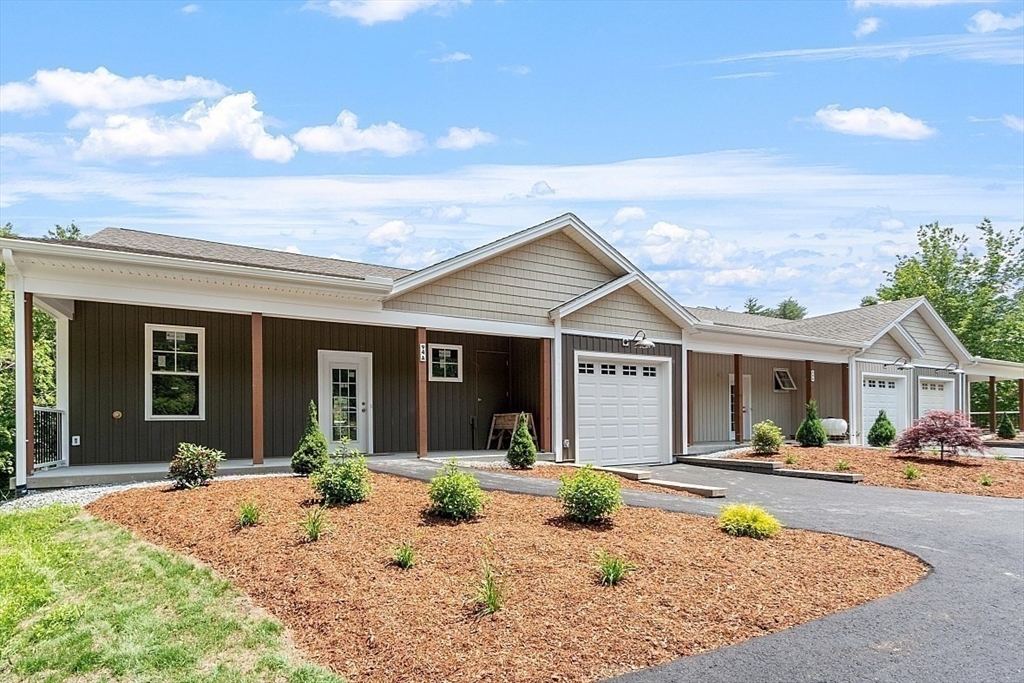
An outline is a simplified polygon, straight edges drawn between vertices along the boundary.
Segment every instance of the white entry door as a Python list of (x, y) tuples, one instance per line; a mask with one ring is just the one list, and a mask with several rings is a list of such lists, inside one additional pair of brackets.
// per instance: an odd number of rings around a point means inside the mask
[(318, 408), (320, 425), (332, 452), (340, 446), (344, 439), (348, 440), (349, 445), (363, 453), (372, 453), (372, 354), (320, 350), (318, 354), (319, 394)]
[(952, 381), (947, 381), (928, 379), (921, 379), (919, 385), (918, 417), (923, 417), (926, 413), (934, 410), (953, 411), (954, 407), (954, 385)]
[(593, 356), (580, 355), (577, 359), (576, 388), (576, 461), (600, 466), (667, 462), (671, 460), (670, 433), (670, 362), (666, 359), (654, 359), (649, 357)]
[[(740, 438), (745, 439), (750, 438), (752, 431), (752, 412), (751, 407), (752, 403), (751, 380), (751, 375), (743, 374), (743, 423), (744, 435)], [(735, 427), (735, 375), (730, 373), (729, 378), (730, 385), (729, 428), (729, 440), (736, 440)]]
[(862, 381), (862, 434), (865, 444), (867, 435), (878, 416), (880, 411), (885, 411), (887, 416), (897, 430), (901, 431), (905, 426), (902, 407), (905, 403), (905, 398), (902, 391), (904, 378), (864, 377)]

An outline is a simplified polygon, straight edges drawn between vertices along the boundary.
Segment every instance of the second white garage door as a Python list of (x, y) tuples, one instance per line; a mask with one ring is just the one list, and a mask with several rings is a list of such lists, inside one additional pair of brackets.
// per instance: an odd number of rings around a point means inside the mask
[(923, 417), (928, 412), (935, 410), (952, 411), (954, 400), (953, 382), (922, 379), (919, 385), (919, 417)]
[(606, 357), (579, 356), (577, 364), (576, 401), (577, 436), (576, 453), (577, 462), (599, 465), (620, 465), (665, 462), (670, 462), (670, 369), (670, 362), (639, 357), (624, 361)]
[(904, 427), (902, 406), (905, 402), (902, 379), (894, 379), (865, 377), (862, 381), (862, 412), (863, 418), (862, 433), (865, 440), (880, 411), (885, 411), (888, 418), (899, 432)]

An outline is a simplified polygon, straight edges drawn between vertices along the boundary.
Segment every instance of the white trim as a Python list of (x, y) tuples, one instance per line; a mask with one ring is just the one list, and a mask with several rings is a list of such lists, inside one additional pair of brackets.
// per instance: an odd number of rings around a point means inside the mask
[(899, 321), (890, 328), (889, 333), (901, 348), (907, 353), (909, 358), (913, 360), (923, 357), (926, 352), (907, 330), (903, 326)]
[(680, 326), (691, 327), (698, 321), (678, 303), (640, 272), (632, 272), (610, 281), (578, 296), (549, 311), (549, 318), (566, 317), (595, 303), (624, 287), (638, 285), (646, 292), (648, 296), (640, 295), (660, 313)]
[[(620, 340), (627, 338), (622, 333), (608, 332), (603, 332), (574, 328), (563, 328), (561, 333), (566, 334)], [(669, 344), (678, 346), (682, 344), (682, 336), (678, 339), (669, 339), (658, 337), (646, 336), (651, 341), (660, 344)]]
[(75, 302), (73, 299), (58, 299), (39, 296), (34, 299), (34, 304), (39, 308), (45, 311), (52, 317), (56, 319), (63, 318), (74, 320)]
[[(437, 382), (455, 382), (459, 383), (463, 382), (463, 349), (462, 345), (435, 343), (429, 343), (427, 360), (428, 366), (428, 381)], [(436, 377), (433, 373), (433, 349), (444, 350), (457, 351), (457, 377)]]
[(56, 409), (63, 411), (62, 422), (62, 447), (61, 451), (62, 459), (61, 465), (68, 465), (70, 461), (70, 411), (69, 378), (70, 365), (69, 358), (69, 319), (65, 317), (57, 317), (55, 321), (56, 333), (56, 362), (55, 366), (56, 384)]
[(681, 426), (682, 446), (681, 455), (688, 455), (689, 439), (689, 406), (688, 375), (689, 373), (687, 347), (685, 336), (684, 335), (681, 353)]
[(917, 376), (917, 411), (918, 415), (915, 419), (923, 417), (921, 406), (921, 386), (922, 382), (942, 382), (950, 385), (951, 390), (948, 394), (953, 396), (951, 413), (957, 410), (956, 383), (952, 377)]
[(9, 284), (13, 285), (15, 367), (15, 465), (15, 483), (17, 487), (24, 487), (27, 483), (27, 449), (30, 419), (27, 402), (27, 369), (29, 361), (27, 346), (25, 342), (27, 319), (25, 308), (26, 295), (23, 277), (14, 262), (9, 249), (3, 249), (3, 257), (7, 266), (6, 275)]
[(700, 332), (691, 336), (688, 343), (689, 349), (699, 353), (706, 353), (724, 355), (740, 354), (746, 356), (758, 358), (797, 361), (809, 360), (826, 363), (839, 363), (846, 362), (850, 351), (856, 347), (848, 346), (844, 349), (839, 349), (824, 351), (810, 343), (803, 347), (778, 341), (778, 346), (744, 344), (745, 340), (711, 338)]
[[(577, 369), (581, 359), (610, 360), (639, 365), (647, 364), (665, 367), (659, 377), (662, 390), (667, 398), (663, 415), (662, 431), (666, 452), (659, 461), (663, 464), (671, 464), (673, 460), (672, 373), (673, 363), (672, 358), (667, 356), (649, 356), (645, 354), (628, 354), (599, 352), (575, 349), (573, 366), (574, 398), (573, 414), (574, 418), (572, 448), (575, 462), (580, 463), (578, 450), (579, 442), (579, 373)], [(597, 367), (594, 372), (600, 372)]]
[(860, 429), (855, 428), (858, 424), (859, 407), (857, 401), (859, 385), (856, 380), (857, 375), (856, 364), (858, 358), (852, 355), (848, 360), (848, 396), (847, 396), (849, 415), (847, 416), (848, 422), (848, 435), (850, 445), (857, 445), (860, 443), (859, 434)]
[(552, 414), (552, 448), (554, 452), (556, 462), (564, 462), (563, 429), (563, 355), (564, 351), (562, 331), (560, 318), (556, 318), (554, 322), (554, 337), (552, 345), (552, 361), (554, 376), (553, 381)]
[[(146, 323), (144, 327), (145, 331), (144, 349), (145, 395), (145, 421), (205, 421), (205, 328), (164, 324)], [(157, 373), (178, 376), (198, 376), (199, 380), (198, 399), (198, 415), (154, 415), (152, 411), (152, 377), (157, 371), (152, 370), (153, 342), (153, 333), (157, 331), (193, 333), (198, 335), (198, 373), (174, 372)]]
[(374, 450), (373, 391), (373, 352), (359, 352), (318, 349), (317, 354), (317, 396), (318, 420), (321, 430), (329, 445), (337, 442), (333, 441), (330, 429), (330, 385), (323, 382), (331, 363), (352, 363), (365, 365), (366, 370), (363, 384), (366, 395), (366, 427), (365, 431), (367, 442), (365, 449), (367, 454), (372, 454)]

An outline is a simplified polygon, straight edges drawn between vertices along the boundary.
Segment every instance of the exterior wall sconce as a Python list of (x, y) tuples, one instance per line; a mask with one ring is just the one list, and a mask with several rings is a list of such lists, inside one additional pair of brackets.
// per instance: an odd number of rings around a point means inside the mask
[(647, 349), (651, 349), (655, 347), (655, 343), (647, 338), (646, 333), (642, 330), (638, 330), (632, 339), (626, 338), (622, 338), (622, 345), (625, 347), (633, 346), (634, 348)]
[(966, 371), (960, 368), (958, 362), (951, 362), (944, 367), (943, 370), (959, 375), (966, 374)]
[(891, 362), (884, 365), (884, 367), (894, 367), (897, 369), (905, 370), (914, 369), (915, 367), (908, 358), (901, 356)]

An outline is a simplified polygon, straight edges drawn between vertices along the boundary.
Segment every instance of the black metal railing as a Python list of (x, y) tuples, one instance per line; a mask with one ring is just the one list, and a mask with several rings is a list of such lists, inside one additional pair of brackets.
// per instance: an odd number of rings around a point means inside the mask
[(63, 425), (65, 417), (64, 411), (51, 408), (35, 407), (33, 423), (34, 451), (34, 468), (43, 468), (60, 465), (64, 462), (63, 443)]

